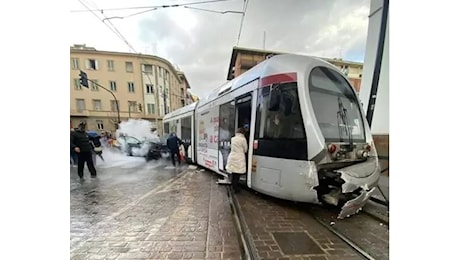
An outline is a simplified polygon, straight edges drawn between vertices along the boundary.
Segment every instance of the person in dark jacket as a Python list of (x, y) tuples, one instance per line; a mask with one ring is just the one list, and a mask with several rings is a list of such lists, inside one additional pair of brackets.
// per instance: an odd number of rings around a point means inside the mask
[(77, 167), (78, 174), (81, 180), (84, 180), (83, 175), (84, 163), (86, 162), (92, 178), (95, 178), (97, 175), (92, 156), (93, 148), (90, 142), (89, 137), (85, 130), (86, 128), (86, 122), (81, 122), (78, 129), (71, 133), (70, 140), (70, 144), (72, 149), (77, 153), (78, 159), (78, 169)]
[(173, 166), (175, 166), (175, 155), (177, 155), (179, 166), (180, 164), (180, 159), (179, 146), (184, 143), (177, 137), (175, 133), (171, 133), (167, 140), (167, 146), (170, 151), (171, 158)]
[[(71, 166), (73, 167), (77, 167), (78, 159), (77, 155), (73, 148), (72, 149), (72, 144), (70, 147), (70, 156)], [(72, 128), (70, 130), (70, 134), (76, 130)]]

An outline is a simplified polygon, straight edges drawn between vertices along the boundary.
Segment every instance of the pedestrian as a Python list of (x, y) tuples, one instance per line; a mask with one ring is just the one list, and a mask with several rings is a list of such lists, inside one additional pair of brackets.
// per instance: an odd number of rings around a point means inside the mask
[(89, 135), (90, 142), (93, 148), (93, 152), (92, 156), (94, 165), (98, 164), (97, 163), (96, 155), (97, 156), (103, 160), (102, 154), (103, 150), (101, 140), (102, 137), (99, 135)]
[(284, 137), (284, 134), (281, 121), (281, 117), (279, 113), (275, 113), (272, 117), (274, 118), (271, 120), (270, 119), (268, 130), (266, 134), (268, 138), (280, 138)]
[[(73, 167), (77, 167), (78, 159), (78, 157), (76, 153), (72, 147), (72, 144), (70, 147), (70, 158), (71, 166)], [(70, 130), (70, 134), (71, 134), (76, 130), (72, 128), (71, 128)]]
[(81, 122), (78, 129), (71, 133), (70, 140), (70, 144), (73, 150), (77, 153), (78, 159), (78, 166), (77, 170), (80, 180), (84, 180), (83, 175), (85, 161), (89, 170), (92, 178), (95, 178), (97, 175), (96, 170), (94, 166), (92, 155), (93, 151), (93, 148), (90, 142), (89, 137), (86, 131), (86, 122)]
[(231, 138), (231, 150), (227, 161), (226, 170), (231, 173), (232, 177), (232, 186), (234, 193), (238, 193), (239, 191), (238, 183), (241, 175), (246, 173), (246, 155), (248, 148), (247, 142), (243, 132), (245, 132), (244, 128), (240, 127), (237, 131), (234, 137)]
[(105, 131), (103, 131), (100, 136), (101, 137), (100, 140), (102, 147), (104, 147), (104, 148), (108, 146), (108, 141), (107, 136)]
[(173, 131), (168, 138), (167, 141), (167, 146), (170, 151), (170, 154), (173, 166), (175, 166), (175, 157), (177, 154), (178, 161), (179, 166), (180, 164), (181, 157), (179, 151), (179, 146), (183, 144), (183, 142), (179, 139)]

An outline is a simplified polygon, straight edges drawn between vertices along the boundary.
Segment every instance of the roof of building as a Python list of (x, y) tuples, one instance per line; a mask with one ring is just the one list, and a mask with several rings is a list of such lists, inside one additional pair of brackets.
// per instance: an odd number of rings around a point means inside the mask
[[(129, 53), (123, 52), (107, 51), (103, 51), (97, 50), (93, 47), (88, 47), (84, 44), (74, 44), (76, 45), (70, 47), (70, 51), (72, 52), (81, 53), (95, 53), (103, 55), (114, 55), (129, 56), (144, 59), (154, 59), (163, 62), (169, 66), (170, 70), (176, 72), (174, 73), (173, 73), (180, 82), (183, 80), (179, 78), (178, 71), (174, 67), (171, 62), (163, 58), (158, 56), (139, 53)], [(185, 75), (183, 72), (184, 76), (185, 78)]]
[[(245, 48), (234, 46), (233, 48), (231, 57), (227, 76), (227, 80), (231, 80), (232, 78), (232, 70), (236, 62), (237, 54), (239, 53), (256, 54), (265, 56), (283, 54), (288, 54), (290, 53), (270, 50), (253, 49), (249, 48)], [(363, 66), (363, 63), (356, 62), (343, 60), (341, 59), (334, 58), (332, 59), (328, 58), (316, 57), (332, 63), (340, 63), (352, 65), (359, 65)], [(311, 56), (313, 55), (309, 55), (307, 56)]]
[(181, 78), (182, 76), (185, 81), (187, 89), (190, 89), (191, 87), (187, 79), (187, 77), (186, 77), (184, 72), (177, 70), (176, 71), (180, 78)]

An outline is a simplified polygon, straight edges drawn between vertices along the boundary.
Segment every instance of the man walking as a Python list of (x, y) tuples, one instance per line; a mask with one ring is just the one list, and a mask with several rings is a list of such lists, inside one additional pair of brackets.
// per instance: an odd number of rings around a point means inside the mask
[(167, 147), (169, 148), (172, 162), (173, 166), (175, 166), (175, 155), (177, 155), (179, 165), (180, 165), (180, 161), (179, 146), (184, 143), (177, 137), (175, 133), (171, 133), (167, 140)]
[(86, 130), (86, 122), (81, 122), (78, 129), (71, 133), (70, 140), (70, 144), (72, 149), (77, 153), (78, 159), (78, 167), (77, 169), (80, 180), (84, 180), (83, 175), (83, 171), (85, 162), (86, 162), (92, 178), (96, 178), (97, 174), (96, 175), (96, 170), (94, 166), (92, 155), (93, 148), (90, 142), (89, 137), (85, 130)]

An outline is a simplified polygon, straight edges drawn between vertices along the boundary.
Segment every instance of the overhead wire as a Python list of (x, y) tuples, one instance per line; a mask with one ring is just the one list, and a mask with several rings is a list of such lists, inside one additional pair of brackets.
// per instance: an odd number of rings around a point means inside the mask
[(239, 45), (240, 37), (242, 29), (245, 16), (249, 0), (244, 0), (243, 11), (242, 17), (241, 19), (239, 31), (237, 41), (236, 47), (237, 46)]
[(77, 12), (99, 11), (101, 12), (108, 11), (115, 11), (124, 10), (143, 9), (162, 8), (176, 7), (188, 5), (193, 5), (211, 3), (218, 2), (233, 1), (231, 0), (210, 0), (212, 1), (207, 1), (195, 2), (179, 4), (169, 5), (148, 6), (136, 7), (113, 8), (99, 9), (98, 8), (93, 10), (89, 9), (85, 10), (73, 10), (69, 11), (74, 13)]
[[(135, 51), (132, 47), (127, 41), (121, 33), (115, 28), (113, 28), (106, 23), (105, 24), (104, 19), (101, 19), (94, 11), (90, 10), (90, 9), (82, 0), (78, 0), (83, 6), (89, 10), (95, 16), (104, 24), (123, 41), (135, 52)], [(111, 22), (110, 24), (113, 26), (113, 25)]]
[(196, 10), (211, 12), (216, 13), (224, 14), (229, 13), (234, 13), (241, 14), (244, 12), (238, 11), (218, 11), (206, 9), (190, 7), (186, 6), (183, 7), (186, 8)]
[[(104, 18), (105, 19), (102, 19), (92, 10), (84, 3), (80, 0), (78, 0), (81, 4), (95, 16), (103, 23), (113, 32), (135, 53), (133, 54), (139, 54), (123, 35), (110, 20), (110, 19), (106, 17), (106, 16), (102, 11), (101, 13)], [(154, 84), (153, 84), (149, 74), (142, 71), (143, 74), (147, 75), (148, 80), (151, 85), (156, 85)], [(185, 96), (181, 96), (170, 92), (169, 90), (169, 95), (170, 95), (181, 98), (182, 99), (187, 97)], [(149, 63), (146, 59), (139, 55), (139, 56), (143, 62)], [(163, 95), (162, 93), (163, 99), (166, 95), (166, 88), (163, 91)], [(104, 22), (106, 19), (111, 26)], [(160, 98), (160, 94), (158, 92), (158, 99)]]

